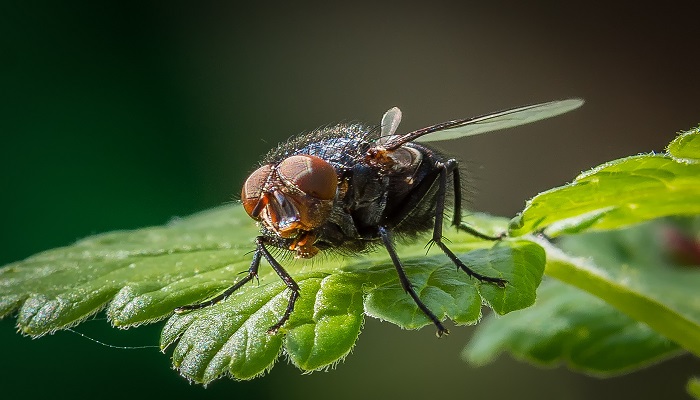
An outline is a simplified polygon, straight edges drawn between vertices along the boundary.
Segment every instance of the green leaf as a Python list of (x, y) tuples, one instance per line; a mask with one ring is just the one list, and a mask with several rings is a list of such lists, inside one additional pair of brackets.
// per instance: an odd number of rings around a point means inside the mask
[(686, 387), (689, 394), (695, 399), (700, 399), (700, 378), (696, 377), (692, 377), (688, 382)]
[(589, 229), (601, 230), (618, 228), (660, 217), (672, 215), (700, 215), (700, 163), (695, 162), (700, 158), (699, 133), (698, 129), (684, 133), (669, 146), (670, 154), (660, 155), (651, 154), (630, 157), (606, 163), (580, 175), (570, 184), (544, 192), (529, 201), (521, 215), (512, 221), (510, 228), (511, 237), (542, 230), (552, 237), (565, 233), (574, 233)]
[(230, 208), (220, 208), (160, 227), (103, 234), (84, 239), (71, 246), (47, 251), (7, 266), (0, 270), (0, 316), (8, 315), (19, 307), (18, 324), (23, 333), (38, 336), (71, 326), (107, 307), (107, 314), (114, 325), (124, 327), (133, 326), (165, 318), (177, 306), (199, 298), (202, 292), (212, 292), (220, 289), (233, 280), (231, 273), (235, 268), (247, 267), (248, 262), (244, 259), (247, 249), (232, 240), (236, 237), (236, 228), (246, 222), (241, 215)]
[[(289, 320), (277, 335), (269, 335), (267, 331), (282, 315), (287, 305), (289, 290), (266, 263), (261, 264), (258, 280), (247, 284), (227, 299), (209, 307), (184, 314), (172, 315), (176, 307), (205, 300), (230, 287), (250, 266), (256, 227), (240, 206), (226, 206), (174, 221), (165, 226), (99, 235), (82, 240), (71, 246), (47, 251), (0, 269), (0, 317), (18, 310), (18, 326), (23, 333), (38, 336), (74, 325), (103, 309), (114, 326), (129, 327), (168, 318), (161, 339), (161, 347), (173, 346), (173, 363), (185, 377), (204, 384), (226, 373), (238, 379), (250, 379), (270, 369), (281, 354), (304, 371), (328, 368), (348, 354), (356, 341), (366, 315), (384, 319), (407, 329), (416, 329), (431, 324), (400, 286), (395, 269), (384, 250), (350, 257), (318, 256), (309, 260), (279, 259), (301, 288), (301, 295)], [(470, 278), (456, 267), (436, 248), (426, 255), (425, 240), (396, 247), (409, 278), (422, 300), (442, 319), (450, 318), (459, 324), (474, 324), (481, 317), (481, 303), (489, 303), (500, 315), (532, 305), (544, 268), (545, 255), (541, 247), (532, 241), (509, 239), (496, 244), (477, 240), (465, 233), (446, 231), (450, 247), (478, 273), (508, 279), (508, 286), (503, 289)], [(474, 225), (484, 224), (496, 230), (505, 228), (504, 220), (482, 216), (469, 220)]]
[(700, 356), (700, 305), (698, 294), (700, 283), (700, 266), (676, 262), (686, 246), (677, 246), (684, 233), (681, 226), (695, 226), (689, 220), (678, 223), (655, 221), (623, 230), (598, 232), (564, 237), (558, 242), (567, 254), (546, 242), (541, 242), (547, 253), (546, 274), (570, 285), (553, 282), (541, 286), (536, 305), (526, 310), (481, 324), (473, 341), (466, 351), (466, 358), (475, 363), (487, 363), (503, 350), (510, 350), (518, 357), (549, 364), (562, 360), (574, 368), (600, 374), (613, 373), (640, 367), (674, 354), (680, 348)]
[(668, 147), (667, 152), (678, 161), (690, 163), (696, 163), (700, 162), (700, 126), (694, 129), (683, 133), (670, 143)]
[(510, 351), (515, 357), (546, 365), (564, 363), (570, 368), (598, 375), (606, 375), (624, 372), (642, 367), (679, 354), (679, 347), (644, 324), (633, 319), (592, 295), (556, 281), (549, 280), (542, 284), (538, 290), (537, 302), (533, 307), (499, 318), (488, 317), (480, 324), (462, 356), (473, 364), (482, 365), (493, 360), (503, 351)]
[[(548, 275), (596, 295), (629, 316), (648, 325), (657, 332), (700, 357), (700, 304), (697, 300), (700, 283), (700, 268), (678, 265), (669, 254), (668, 232), (673, 232), (675, 225), (664, 221), (654, 221), (636, 227), (615, 231), (591, 233), (563, 238), (560, 245), (568, 254), (551, 249), (547, 250), (548, 258), (546, 270)], [(543, 244), (546, 248), (552, 245)]]

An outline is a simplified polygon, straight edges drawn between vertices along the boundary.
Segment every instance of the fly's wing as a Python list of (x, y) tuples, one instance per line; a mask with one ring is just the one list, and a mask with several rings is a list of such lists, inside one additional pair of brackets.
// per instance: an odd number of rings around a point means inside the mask
[(396, 137), (383, 145), (386, 150), (393, 150), (408, 142), (415, 141), (422, 142), (446, 140), (469, 136), (522, 125), (563, 114), (579, 107), (585, 102), (581, 99), (567, 99), (525, 106), (475, 117), (451, 121), (424, 128)]
[(381, 123), (381, 136), (390, 136), (394, 134), (400, 123), (402, 117), (402, 113), (398, 107), (391, 107), (383, 116)]

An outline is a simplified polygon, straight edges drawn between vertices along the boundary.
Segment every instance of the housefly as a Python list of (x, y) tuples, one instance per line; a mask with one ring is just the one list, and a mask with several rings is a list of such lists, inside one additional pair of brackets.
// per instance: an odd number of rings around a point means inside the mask
[(392, 108), (385, 113), (378, 129), (354, 123), (330, 126), (293, 138), (270, 151), (242, 185), (241, 200), (244, 209), (259, 225), (260, 235), (255, 238), (255, 249), (247, 275), (221, 294), (207, 301), (177, 308), (178, 313), (206, 307), (225, 299), (242, 286), (257, 277), (261, 258), (265, 258), (290, 291), (287, 306), (279, 321), (269, 328), (268, 333), (275, 334), (290, 317), (299, 294), (299, 287), (293, 278), (271, 254), (269, 247), (282, 249), (293, 253), (297, 258), (310, 258), (322, 251), (334, 251), (343, 254), (353, 254), (382, 246), (386, 249), (397, 272), (401, 286), (436, 327), (438, 336), (449, 333), (440, 320), (419, 298), (405, 272), (394, 245), (395, 237), (410, 238), (432, 230), (431, 244), (437, 245), (458, 268), (479, 281), (503, 288), (508, 283), (503, 278), (482, 275), (474, 271), (454, 254), (443, 241), (443, 214), (447, 206), (452, 205), (452, 225), (484, 240), (497, 240), (503, 237), (486, 235), (462, 223), (460, 171), (456, 160), (445, 155), (422, 142), (453, 139), (521, 125), (558, 115), (576, 109), (584, 103), (579, 99), (569, 99), (526, 106), (470, 118), (449, 121), (404, 134), (396, 133), (402, 114), (397, 107)]

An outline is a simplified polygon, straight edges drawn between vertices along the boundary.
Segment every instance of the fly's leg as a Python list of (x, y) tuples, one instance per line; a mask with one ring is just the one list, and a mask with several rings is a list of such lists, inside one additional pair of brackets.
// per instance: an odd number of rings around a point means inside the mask
[[(485, 234), (462, 222), (461, 205), (462, 198), (460, 174), (457, 160), (452, 159), (443, 164), (444, 168), (448, 170), (446, 173), (452, 173), (453, 177), (454, 200), (454, 212), (452, 221), (452, 225), (458, 229), (466, 232), (473, 236), (482, 239), (495, 241), (503, 239), (507, 234), (504, 232), (496, 236)], [(443, 209), (444, 207), (444, 194), (443, 196)], [(440, 179), (444, 179), (441, 176)]]
[(278, 262), (274, 258), (265, 246), (265, 242), (267, 239), (263, 236), (258, 236), (255, 241), (257, 246), (257, 250), (260, 251), (265, 258), (285, 284), (290, 291), (290, 295), (287, 306), (283, 315), (275, 324), (268, 329), (268, 334), (276, 334), (279, 330), (288, 320), (294, 308), (296, 300), (298, 299), (300, 290), (298, 285), (294, 280)]
[(200, 303), (192, 304), (178, 307), (173, 311), (177, 314), (181, 314), (190, 311), (205, 308), (214, 305), (227, 298), (237, 290), (248, 282), (257, 277), (260, 261), (262, 254), (259, 250), (256, 250), (253, 255), (253, 259), (249, 268), (247, 276), (233, 285), (222, 293), (211, 299)]
[[(495, 241), (503, 239), (506, 235), (505, 233), (496, 236), (488, 235), (477, 230), (462, 222), (461, 209), (461, 184), (459, 174), (458, 164), (456, 160), (451, 159), (443, 163), (437, 163), (436, 168), (424, 176), (421, 183), (413, 190), (412, 195), (393, 212), (391, 219), (395, 221), (391, 226), (399, 225), (424, 198), (433, 186), (436, 180), (443, 179), (446, 184), (446, 177), (441, 177), (441, 171), (447, 169), (447, 174), (453, 173), (454, 203), (454, 211), (452, 219), (452, 224), (458, 229), (466, 232), (474, 236), (482, 239)], [(445, 195), (443, 192), (442, 199), (442, 207), (440, 213), (435, 216), (440, 224), (440, 232), (442, 232), (442, 223), (444, 207)]]
[(397, 272), (402, 287), (411, 297), (424, 314), (434, 323), (437, 329), (437, 336), (440, 337), (446, 334), (449, 334), (449, 332), (435, 315), (421, 300), (415, 291), (405, 272), (402, 264), (396, 252), (393, 244), (389, 235), (388, 227), (380, 226), (378, 232), (384, 245), (388, 252)]
[(266, 240), (265, 236), (259, 236), (255, 238), (256, 247), (251, 265), (248, 271), (248, 275), (225, 291), (219, 295), (205, 302), (179, 307), (175, 309), (175, 313), (182, 313), (193, 310), (204, 308), (215, 304), (225, 299), (245, 284), (250, 281), (258, 275), (259, 264), (262, 257), (266, 259), (291, 292), (286, 309), (282, 317), (272, 326), (268, 330), (268, 334), (276, 334), (289, 318), (294, 308), (295, 303), (299, 296), (299, 286), (293, 279), (275, 259), (265, 246)]
[[(452, 173), (455, 178), (455, 213), (453, 219), (453, 223), (461, 223), (461, 212), (459, 202), (461, 198), (459, 190), (459, 178), (456, 160), (451, 159), (443, 163), (438, 164), (439, 172), (438, 182), (439, 186), (436, 194), (435, 219), (432, 241), (450, 258), (452, 262), (470, 276), (476, 278), (481, 281), (491, 283), (501, 287), (505, 287), (507, 281), (501, 278), (490, 277), (477, 273), (464, 264), (442, 241), (443, 219), (445, 204), (447, 180), (447, 174)], [(491, 240), (499, 240), (501, 237), (493, 237), (482, 234), (470, 228), (469, 232), (478, 237)]]
[(497, 241), (502, 239), (506, 237), (506, 233), (504, 232), (496, 236), (485, 234), (466, 224), (460, 221), (458, 224), (454, 224), (458, 230), (461, 230), (473, 236), (481, 239), (493, 241)]

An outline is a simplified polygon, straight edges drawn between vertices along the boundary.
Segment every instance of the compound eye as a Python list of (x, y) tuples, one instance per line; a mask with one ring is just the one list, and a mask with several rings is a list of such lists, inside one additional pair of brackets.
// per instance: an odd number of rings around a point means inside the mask
[(243, 186), (241, 194), (241, 200), (245, 210), (252, 218), (257, 219), (260, 212), (265, 204), (262, 204), (261, 193), (265, 183), (272, 172), (272, 165), (264, 165), (256, 170), (248, 177)]
[(337, 186), (337, 175), (334, 168), (326, 161), (318, 157), (310, 155), (296, 155), (287, 158), (280, 163), (278, 167), (278, 174), (285, 184), (294, 186), (301, 191), (308, 195), (320, 200), (331, 200), (335, 197)]

